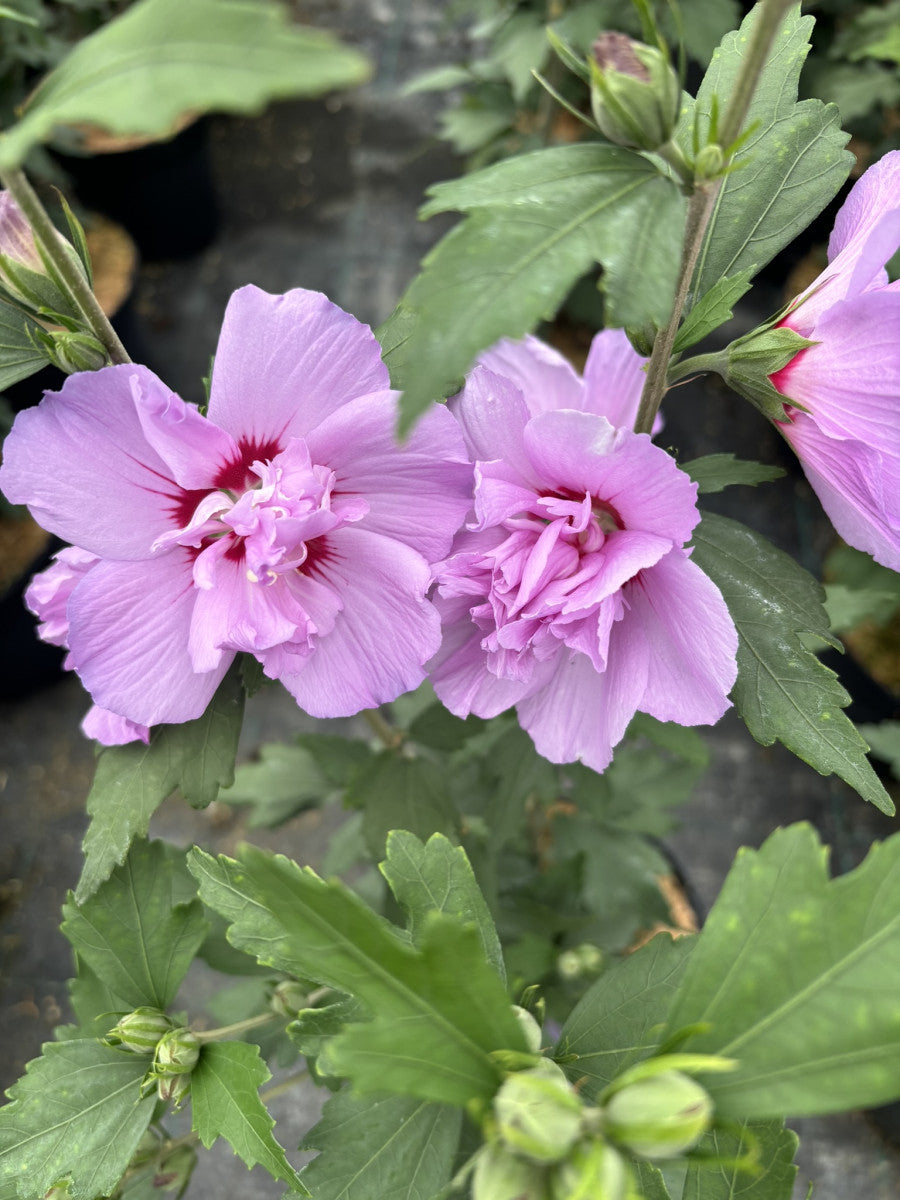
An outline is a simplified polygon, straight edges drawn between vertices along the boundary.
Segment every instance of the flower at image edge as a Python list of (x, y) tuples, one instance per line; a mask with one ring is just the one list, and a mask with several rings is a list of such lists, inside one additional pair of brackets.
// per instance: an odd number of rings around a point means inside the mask
[(437, 567), (437, 603), (445, 628), (443, 645), (428, 668), (437, 694), (454, 714), (490, 717), (513, 705), (540, 753), (554, 763), (579, 760), (601, 772), (636, 711), (685, 725), (714, 722), (724, 713), (736, 674), (737, 634), (720, 591), (692, 561), (686, 545), (699, 518), (696, 486), (648, 436), (631, 432), (643, 380), (642, 363), (620, 331), (606, 331), (595, 338), (582, 381), (557, 353), (531, 337), (520, 343), (503, 342), (483, 356), (452, 405), (475, 463), (475, 510), (466, 530), (458, 534), (449, 557)]
[(231, 296), (216, 352), (207, 417), (175, 395), (149, 369), (129, 364), (72, 376), (35, 409), (21, 413), (5, 443), (0, 488), (84, 556), (61, 588), (49, 580), (50, 608), (42, 606), (40, 576), (30, 590), (32, 603), (100, 709), (139, 727), (181, 722), (201, 715), (238, 650), (252, 653), (314, 717), (344, 716), (392, 699), (422, 682), (422, 666), (440, 644), (440, 618), (426, 598), (433, 563), (445, 555), (471, 500), (471, 471), (456, 422), (443, 407), (430, 410), (403, 445), (394, 441), (397, 403), (372, 332), (318, 293), (298, 290), (274, 297), (248, 285)]

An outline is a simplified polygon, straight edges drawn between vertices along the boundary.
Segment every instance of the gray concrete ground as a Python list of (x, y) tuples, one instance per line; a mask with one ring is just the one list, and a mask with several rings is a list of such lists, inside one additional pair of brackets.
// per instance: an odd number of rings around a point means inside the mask
[[(296, 5), (309, 19), (321, 19), (370, 51), (380, 67), (374, 83), (362, 91), (318, 104), (282, 104), (258, 120), (218, 120), (212, 127), (212, 160), (224, 211), (221, 235), (213, 247), (189, 263), (146, 265), (135, 293), (151, 364), (182, 396), (197, 400), (228, 295), (248, 281), (274, 292), (297, 286), (318, 288), (373, 325), (385, 317), (441, 226), (416, 222), (415, 212), (427, 182), (452, 176), (459, 168), (431, 137), (436, 106), (424, 98), (400, 99), (394, 85), (437, 61), (453, 57), (456, 35), (442, 27), (439, 5), (387, 0), (342, 0)], [(79, 734), (78, 723), (87, 703), (75, 679), (67, 679), (32, 698), (0, 706), (0, 972), (0, 1085), (10, 1084), (65, 1012), (65, 982), (70, 970), (67, 945), (57, 930), (60, 905), (79, 875), (85, 799), (91, 779), (92, 749)], [(833, 844), (839, 870), (855, 863), (873, 838), (887, 836), (895, 827), (834, 780), (824, 780), (780, 748), (764, 750), (753, 743), (737, 719), (731, 716), (708, 734), (714, 760), (670, 843), (703, 905), (711, 905), (738, 845), (757, 845), (777, 825), (804, 818), (813, 820)], [(900, 1159), (861, 1114), (803, 1122), (797, 1200), (814, 1179), (816, 1200), (843, 1200), (851, 1192), (875, 1200), (895, 1200), (900, 1192)], [(680, 447), (684, 457), (741, 445), (744, 457), (784, 457), (780, 441), (750, 408), (710, 384), (682, 390), (672, 402), (664, 441)], [(777, 485), (716, 500), (718, 507), (755, 525), (812, 565), (827, 547), (828, 529), (803, 479), (793, 474)], [(201, 814), (171, 800), (154, 819), (153, 834), (230, 851), (243, 834), (240, 818), (216, 805)], [(280, 1196), (284, 1189), (257, 1170), (250, 1176), (224, 1145), (205, 1157), (189, 1193), (198, 1200)], [(279, 689), (268, 689), (250, 702), (241, 753), (302, 728), (307, 720)], [(326, 834), (320, 817), (309, 813), (257, 841), (314, 864), (321, 860)], [(277, 1133), (291, 1153), (315, 1117), (319, 1096), (301, 1087), (276, 1101)], [(204, 980), (196, 979), (192, 996), (203, 996)]]

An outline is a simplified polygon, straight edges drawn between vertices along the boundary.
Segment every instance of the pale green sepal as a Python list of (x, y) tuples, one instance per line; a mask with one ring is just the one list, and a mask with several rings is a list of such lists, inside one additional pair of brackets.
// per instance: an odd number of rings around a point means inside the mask
[(785, 402), (805, 411), (802, 404), (780, 393), (771, 382), (771, 375), (782, 369), (801, 351), (818, 343), (800, 335), (788, 327), (765, 326), (729, 344), (723, 354), (724, 364), (723, 377), (732, 388), (751, 402), (771, 421), (786, 422)]

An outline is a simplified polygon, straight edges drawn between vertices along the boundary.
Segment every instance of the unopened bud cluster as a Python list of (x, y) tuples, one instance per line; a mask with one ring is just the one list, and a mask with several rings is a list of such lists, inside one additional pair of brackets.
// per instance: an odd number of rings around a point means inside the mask
[(180, 1107), (190, 1090), (190, 1075), (199, 1058), (200, 1043), (196, 1035), (187, 1027), (177, 1025), (164, 1013), (152, 1007), (140, 1007), (123, 1017), (107, 1035), (106, 1042), (131, 1053), (152, 1056), (152, 1063), (143, 1082), (145, 1087), (155, 1086), (160, 1099)]
[(533, 1066), (511, 1073), (500, 1087), (484, 1124), (487, 1140), (475, 1163), (472, 1186), (473, 1200), (636, 1200), (639, 1195), (625, 1154), (656, 1160), (675, 1158), (691, 1151), (711, 1124), (713, 1103), (704, 1088), (689, 1076), (677, 1070), (658, 1069), (615, 1089), (601, 1107), (587, 1107), (558, 1064), (541, 1057)]

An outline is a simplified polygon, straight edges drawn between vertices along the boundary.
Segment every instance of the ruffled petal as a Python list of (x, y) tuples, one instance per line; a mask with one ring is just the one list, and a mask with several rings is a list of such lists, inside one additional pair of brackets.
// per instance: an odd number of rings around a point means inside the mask
[(583, 406), (584, 410), (606, 417), (614, 426), (633, 429), (646, 377), (644, 368), (648, 360), (640, 356), (631, 345), (624, 331), (619, 329), (609, 329), (600, 332), (593, 339), (584, 369), (585, 399)]
[(482, 354), (477, 364), (513, 382), (521, 391), (530, 414), (564, 408), (582, 410), (585, 406), (585, 393), (584, 384), (567, 360), (556, 350), (531, 335), (519, 341), (504, 339)]
[(91, 568), (73, 591), (68, 607), (71, 663), (97, 704), (138, 724), (180, 723), (202, 715), (234, 655), (224, 656), (217, 669), (201, 674), (194, 672), (188, 648), (191, 619), (196, 593), (192, 579), (190, 554), (180, 548), (149, 563), (102, 562)]
[(861, 294), (878, 278), (885, 264), (900, 244), (900, 151), (891, 151), (866, 170), (853, 187), (837, 216), (828, 247), (829, 265), (800, 298), (800, 304), (789, 314), (786, 324), (807, 336), (822, 314), (835, 302)]
[(613, 509), (621, 527), (657, 534), (681, 545), (689, 539), (699, 517), (696, 505), (697, 487), (666, 452), (652, 444), (648, 436), (614, 429), (605, 418), (586, 413), (556, 412), (535, 417), (525, 431), (526, 447), (534, 467), (549, 489), (567, 489), (580, 496), (587, 492)]
[(154, 540), (178, 525), (185, 495), (167, 464), (148, 443), (141, 418), (142, 406), (153, 396), (167, 403), (173, 393), (146, 368), (129, 364), (68, 376), (60, 393), (48, 393), (38, 407), (21, 412), (4, 443), (4, 460), (0, 472), (0, 486), (12, 502), (27, 504), (40, 524), (59, 537), (103, 558), (132, 560), (147, 557)]
[(149, 742), (150, 731), (148, 727), (139, 725), (94, 704), (84, 718), (81, 725), (82, 730), (86, 736), (106, 746), (127, 744), (136, 741)]
[(779, 428), (798, 456), (809, 481), (838, 533), (849, 544), (872, 555), (878, 563), (900, 572), (900, 459), (880, 452), (871, 446), (857, 440), (832, 438), (819, 429), (813, 417), (797, 412), (791, 424), (779, 424)]
[(314, 650), (297, 673), (278, 676), (306, 712), (317, 717), (343, 717), (392, 700), (421, 683), (424, 677), (423, 665), (436, 651), (440, 641), (440, 624), (436, 610), (424, 597), (430, 581), (430, 569), (423, 558), (404, 544), (350, 525), (329, 536), (327, 551), (317, 562), (312, 576), (329, 585), (340, 597), (343, 607), (330, 633), (317, 641)]
[(639, 644), (626, 648), (614, 636), (611, 640), (607, 669), (599, 674), (587, 656), (579, 653), (560, 655), (555, 663), (555, 673), (542, 689), (517, 705), (520, 723), (532, 738), (539, 753), (552, 762), (561, 763), (579, 760), (596, 771), (603, 771), (610, 763), (614, 747), (622, 738), (643, 694), (648, 668), (645, 647)]
[(51, 564), (31, 580), (24, 597), (27, 607), (39, 618), (38, 632), (43, 641), (62, 647), (68, 647), (69, 623), (67, 609), (69, 599), (75, 587), (89, 569), (99, 561), (97, 557), (76, 547), (66, 547), (55, 555)]
[[(716, 585), (680, 550), (674, 550), (624, 588), (627, 610), (621, 622), (613, 629), (612, 640), (626, 644), (629, 658), (638, 653), (647, 660), (647, 684), (636, 707), (662, 721), (673, 721), (683, 725), (714, 724), (730, 706), (728, 695), (736, 679), (737, 632), (725, 602)], [(638, 651), (641, 642), (647, 649)]]
[(900, 455), (900, 292), (883, 289), (836, 304), (820, 318), (813, 333), (818, 343), (801, 352), (783, 369), (771, 377), (776, 388), (790, 400), (807, 409), (822, 432), (831, 437), (857, 439), (891, 455)]
[(257, 446), (280, 444), (289, 436), (303, 437), (331, 413), (356, 397), (389, 389), (390, 383), (377, 341), (369, 329), (318, 292), (296, 289), (281, 295), (271, 295), (249, 284), (233, 293), (225, 313), (214, 364), (208, 417), (240, 442)]
[(536, 683), (542, 683), (547, 673), (544, 669), (536, 682), (498, 677), (488, 670), (486, 653), (481, 645), (482, 635), (471, 619), (470, 612), (472, 600), (466, 597), (447, 600), (439, 597), (434, 601), (444, 623), (441, 647), (426, 668), (438, 698), (452, 713), (463, 718), (471, 714), (486, 718), (493, 717), (513, 706), (532, 690)]
[(484, 462), (501, 459), (526, 482), (532, 479), (531, 465), (523, 445), (523, 434), (530, 415), (520, 387), (511, 380), (482, 366), (476, 366), (470, 374), (462, 391), (449, 402), (449, 408), (460, 424), (471, 460)]
[(307, 441), (313, 462), (326, 464), (336, 474), (334, 493), (363, 496), (369, 507), (358, 527), (399, 540), (433, 562), (444, 556), (471, 505), (472, 473), (458, 425), (444, 406), (433, 406), (416, 425), (406, 442), (398, 445), (395, 435), (397, 408), (395, 392), (366, 396), (344, 405), (309, 434)]
[(240, 451), (233, 438), (199, 413), (195, 406), (187, 404), (175, 394), (161, 387), (142, 389), (137, 408), (142, 427), (148, 443), (165, 462), (174, 480), (184, 489), (206, 489), (214, 486), (231, 464), (241, 459)]

